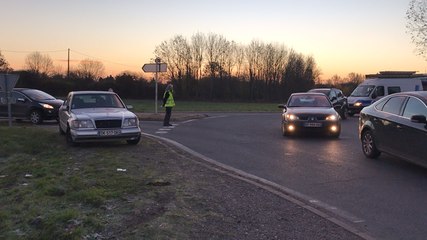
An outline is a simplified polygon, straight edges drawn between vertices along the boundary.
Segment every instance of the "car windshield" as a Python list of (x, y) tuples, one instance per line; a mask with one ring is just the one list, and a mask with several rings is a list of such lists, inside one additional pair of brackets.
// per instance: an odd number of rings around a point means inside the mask
[(308, 95), (294, 95), (293, 97), (292, 95), (288, 102), (288, 107), (331, 107), (331, 105), (329, 101), (325, 95), (316, 95), (312, 96)]
[(371, 94), (372, 90), (376, 87), (373, 85), (359, 85), (351, 94), (350, 96), (355, 97), (367, 97)]
[(99, 93), (101, 94), (82, 94), (74, 95), (72, 100), (71, 103), (71, 108), (73, 109), (84, 108), (122, 108), (126, 107), (124, 105), (117, 95), (113, 94), (105, 94)]
[(27, 90), (23, 90), (22, 92), (31, 98), (35, 100), (52, 100), (56, 99), (52, 96), (42, 91), (33, 89), (25, 89)]
[(322, 93), (328, 96), (330, 91), (331, 90), (325, 89), (313, 89), (308, 92), (315, 92)]

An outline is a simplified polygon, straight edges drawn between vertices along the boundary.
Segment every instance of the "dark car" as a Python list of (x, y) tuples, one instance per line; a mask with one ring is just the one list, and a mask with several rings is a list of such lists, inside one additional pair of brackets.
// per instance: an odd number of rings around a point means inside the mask
[(387, 96), (368, 106), (362, 109), (359, 118), (359, 137), (361, 141), (363, 153), (369, 158), (375, 158), (379, 156), (381, 152), (385, 152), (415, 163), (427, 167), (427, 119), (427, 91), (417, 91), (415, 92), (407, 92), (397, 93)]
[(334, 88), (315, 88), (317, 89), (312, 89), (307, 92), (314, 92), (323, 93), (328, 96), (328, 97), (332, 104), (334, 108), (340, 115), (342, 119), (346, 119), (348, 114), (348, 105), (347, 98), (340, 89)]
[[(35, 89), (23, 88), (14, 88), (10, 94), (11, 110), (11, 114), (13, 118), (18, 119), (29, 119), (32, 123), (36, 124), (40, 124), (45, 120), (58, 120), (58, 109), (62, 104), (64, 100), (57, 99), (49, 94), (40, 90)], [(8, 117), (8, 107), (6, 103), (5, 94), (3, 91), (0, 91), (1, 100), (0, 103), (0, 116), (4, 117)]]
[(289, 98), (286, 105), (279, 105), (279, 108), (283, 108), (282, 119), (282, 134), (285, 136), (300, 133), (319, 133), (326, 134), (330, 136), (338, 138), (341, 131), (341, 119), (338, 113), (337, 113), (326, 95), (322, 93), (294, 93)]

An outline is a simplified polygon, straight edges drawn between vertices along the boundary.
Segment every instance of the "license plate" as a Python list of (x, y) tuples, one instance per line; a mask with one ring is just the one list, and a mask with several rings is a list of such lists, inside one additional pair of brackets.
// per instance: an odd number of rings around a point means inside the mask
[(305, 123), (304, 126), (307, 127), (322, 127), (322, 123), (312, 122), (307, 122), (309, 123)]
[(99, 135), (102, 136), (112, 136), (120, 134), (120, 130), (99, 130)]

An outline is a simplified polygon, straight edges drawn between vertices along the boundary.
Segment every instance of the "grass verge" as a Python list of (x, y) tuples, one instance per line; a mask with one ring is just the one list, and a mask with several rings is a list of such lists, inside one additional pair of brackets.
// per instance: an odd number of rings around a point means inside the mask
[[(278, 103), (255, 103), (233, 102), (217, 102), (195, 101), (183, 101), (175, 100), (176, 104), (173, 111), (190, 112), (279, 112), (278, 106), (277, 108)], [(155, 100), (138, 100), (126, 99), (125, 103), (133, 106), (135, 112), (154, 112), (155, 106)], [(158, 104), (158, 108), (160, 109), (161, 103), (159, 100)]]
[(22, 126), (14, 127), (0, 126), (0, 189), (0, 239), (108, 239), (112, 238), (129, 239), (154, 239), (187, 238), (192, 225), (198, 223), (200, 216), (189, 211), (188, 204), (197, 204), (197, 197), (193, 197), (180, 184), (180, 173), (170, 168), (174, 165), (165, 164), (171, 157), (170, 153), (157, 143), (145, 138), (139, 145), (129, 146), (124, 143), (88, 144), (75, 148), (67, 147), (63, 138), (55, 131), (43, 128)]

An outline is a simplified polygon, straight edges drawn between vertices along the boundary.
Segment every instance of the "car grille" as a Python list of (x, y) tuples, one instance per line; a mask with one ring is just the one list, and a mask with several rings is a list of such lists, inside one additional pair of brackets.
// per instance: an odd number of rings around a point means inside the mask
[(300, 115), (298, 116), (300, 120), (309, 121), (321, 121), (326, 120), (326, 115)]
[(95, 120), (96, 127), (99, 129), (100, 128), (121, 128), (122, 122), (121, 120)]

